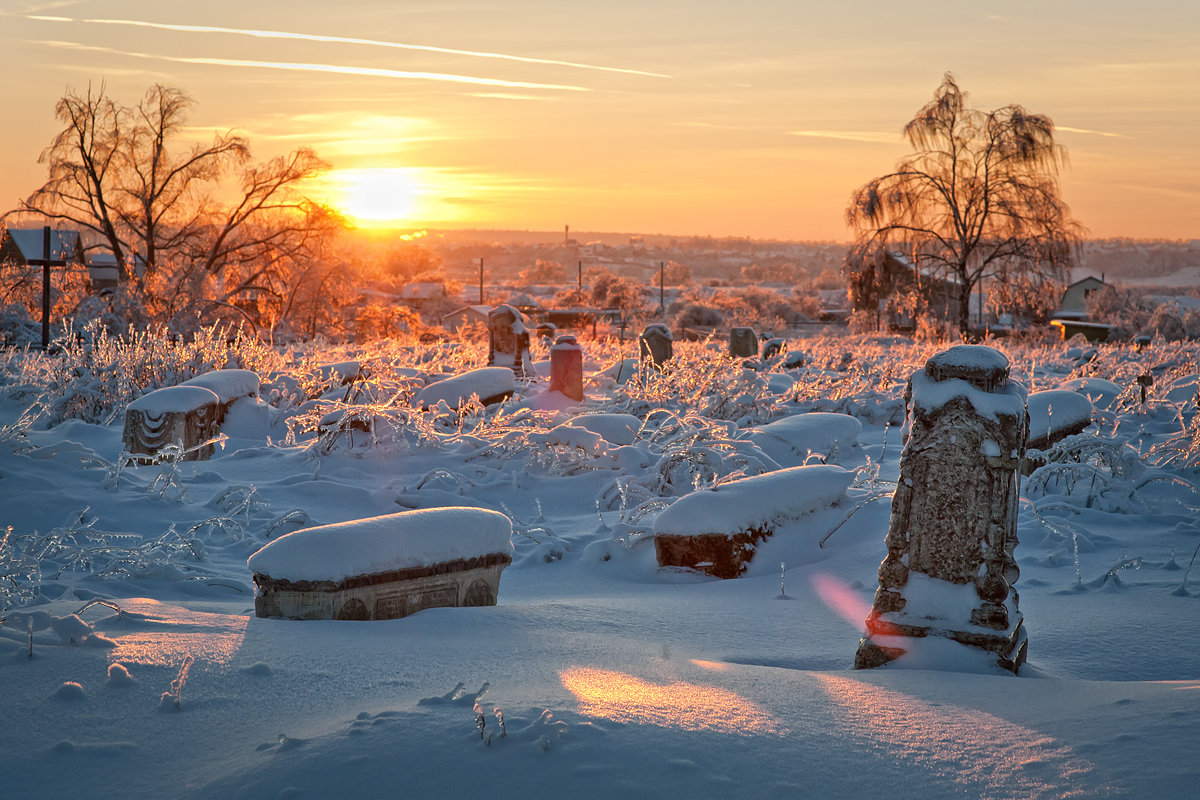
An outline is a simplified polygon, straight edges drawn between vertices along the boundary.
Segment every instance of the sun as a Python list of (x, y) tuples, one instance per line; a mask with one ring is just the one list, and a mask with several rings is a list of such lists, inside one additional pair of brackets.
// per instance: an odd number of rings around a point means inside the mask
[(386, 168), (360, 168), (333, 170), (324, 177), (331, 203), (359, 226), (370, 227), (412, 223), (421, 210), (422, 198), (426, 190), (417, 168), (390, 167)]

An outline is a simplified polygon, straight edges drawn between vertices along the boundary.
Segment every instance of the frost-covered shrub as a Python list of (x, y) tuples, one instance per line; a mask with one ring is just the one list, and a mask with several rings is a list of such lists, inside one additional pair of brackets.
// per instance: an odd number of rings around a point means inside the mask
[(117, 417), (129, 402), (154, 389), (174, 385), (200, 374), (232, 365), (264, 374), (280, 363), (279, 355), (265, 345), (235, 329), (205, 328), (189, 339), (179, 339), (162, 330), (129, 331), (119, 336), (110, 333), (96, 320), (79, 335), (61, 338), (59, 351), (48, 354), (29, 352), (22, 362), (19, 382), (38, 387), (45, 421), (52, 425), (67, 419), (106, 423)]

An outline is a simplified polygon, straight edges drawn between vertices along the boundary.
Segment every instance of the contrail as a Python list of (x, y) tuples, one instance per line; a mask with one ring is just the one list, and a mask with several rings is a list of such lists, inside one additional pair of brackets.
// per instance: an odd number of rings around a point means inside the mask
[(1066, 126), (1056, 125), (1055, 128), (1058, 131), (1095, 135), (1110, 138), (1131, 138), (1123, 134), (1070, 127)]
[(639, 70), (604, 66), (559, 60), (526, 57), (504, 54), (446, 48), (359, 38), (277, 31), (159, 23), (120, 19), (88, 19), (53, 16), (27, 16), (33, 20), (51, 22), (78, 22), (94, 24), (121, 25), (185, 32), (218, 33), (269, 39), (279, 39), (348, 44), (419, 51), (524, 62), (662, 78), (672, 78), (670, 75)]
[(532, 83), (443, 73), (402, 71), (398, 70), (300, 62), (278, 62), (202, 57), (186, 57), (157, 55), (68, 42), (43, 41), (39, 44), (57, 47), (115, 54), (138, 58), (188, 64), (196, 64), (263, 69), (352, 75), (359, 76), (436, 81), (485, 86), (524, 89), (537, 89), (582, 92), (591, 92), (590, 88), (571, 85)]
[(899, 140), (899, 134), (873, 132), (851, 131), (824, 131), (801, 130), (797, 131), (789, 131), (790, 135), (803, 137), (824, 138), (847, 141), (853, 141), (871, 143), (892, 143)]

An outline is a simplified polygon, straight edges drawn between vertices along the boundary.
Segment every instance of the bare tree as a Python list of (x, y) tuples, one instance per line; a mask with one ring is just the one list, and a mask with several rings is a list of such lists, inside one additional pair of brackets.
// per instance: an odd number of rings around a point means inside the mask
[[(22, 210), (69, 223), (94, 234), (108, 246), (127, 271), (133, 291), (155, 316), (168, 322), (185, 309), (202, 317), (223, 316), (222, 310), (253, 323), (275, 319), (291, 305), (291, 280), (309, 273), (297, 265), (314, 255), (327, 235), (342, 226), (340, 215), (297, 194), (296, 187), (329, 167), (306, 147), (259, 165), (251, 162), (247, 139), (232, 132), (216, 133), (210, 144), (178, 145), (193, 101), (181, 90), (154, 84), (135, 108), (125, 107), (105, 96), (104, 86), (85, 95), (69, 92), (57, 103), (57, 116), (66, 126), (39, 159), (49, 167), (49, 180), (23, 203)], [(223, 179), (232, 175), (241, 185), (232, 202), (222, 203), (213, 198)]]
[(904, 134), (916, 152), (900, 161), (895, 171), (866, 183), (853, 194), (846, 217), (858, 236), (845, 265), (852, 288), (864, 296), (875, 294), (864, 287), (884, 251), (899, 251), (910, 258), (915, 272), (954, 286), (953, 315), (962, 336), (969, 332), (969, 293), (986, 277), (1001, 285), (1046, 285), (1066, 283), (1082, 232), (1059, 195), (1057, 172), (1066, 159), (1065, 149), (1055, 142), (1053, 120), (1012, 104), (989, 112), (967, 107), (966, 95), (948, 72), (932, 98), (904, 128)]

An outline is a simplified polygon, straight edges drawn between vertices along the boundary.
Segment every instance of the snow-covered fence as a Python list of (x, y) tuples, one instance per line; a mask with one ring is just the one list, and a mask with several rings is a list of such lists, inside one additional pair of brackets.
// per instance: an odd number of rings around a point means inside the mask
[(257, 616), (305, 619), (377, 620), (401, 618), (426, 608), (495, 605), (502, 571), (512, 560), (512, 521), (500, 512), (477, 508), (454, 507), (416, 510), (298, 530), (270, 542), (247, 560), (256, 588), (255, 608)]
[(925, 637), (938, 636), (993, 652), (1002, 667), (1016, 671), (1026, 657), (1026, 636), (1014, 586), (1019, 573), (1014, 557), (1018, 496), (1017, 472), (1025, 449), (1029, 425), (1024, 386), (1009, 379), (1009, 359), (994, 348), (961, 344), (935, 355), (909, 379), (910, 434), (901, 457), (900, 474), (886, 540), (887, 554), (879, 569), (879, 586), (855, 660), (855, 668), (873, 668), (903, 656)]

